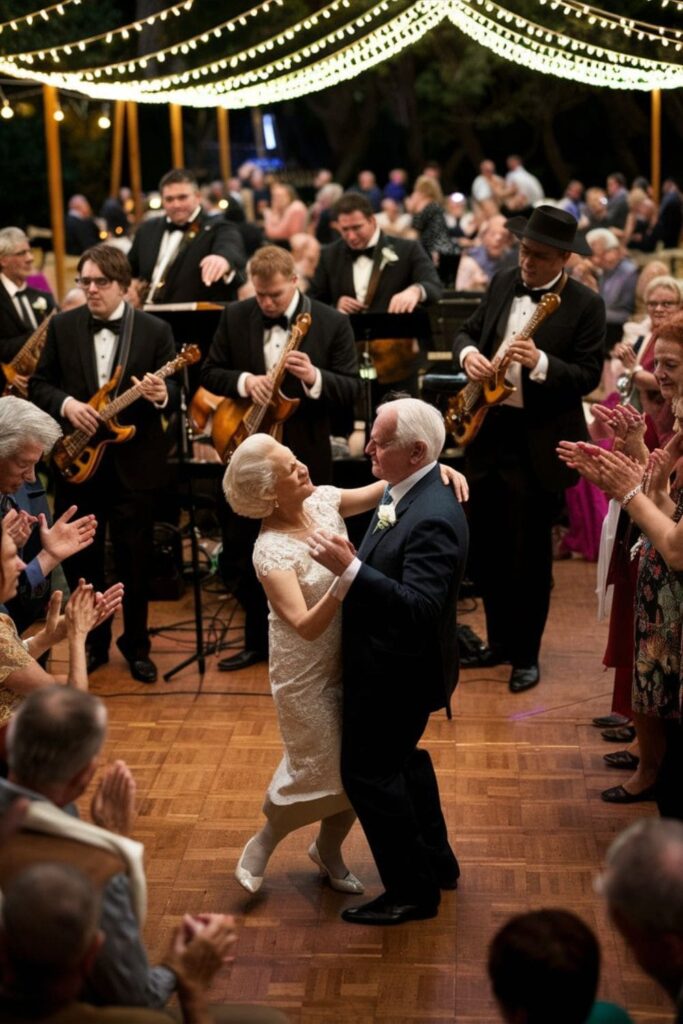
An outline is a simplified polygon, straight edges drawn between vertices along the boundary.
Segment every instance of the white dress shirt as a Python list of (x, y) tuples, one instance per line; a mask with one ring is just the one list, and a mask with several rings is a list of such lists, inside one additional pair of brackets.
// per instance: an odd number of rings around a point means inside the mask
[[(263, 341), (266, 373), (270, 373), (278, 364), (286, 345), (289, 332), (277, 324), (271, 328), (265, 329)], [(320, 398), (322, 391), (322, 377), (320, 368), (316, 368), (316, 378), (310, 389), (302, 380), (302, 386), (307, 397), (314, 399)], [(297, 290), (283, 315), (291, 322), (301, 298), (301, 293)], [(242, 372), (238, 378), (237, 387), (240, 397), (247, 398), (246, 382), (249, 377), (255, 375), (250, 372)]]
[(29, 298), (25, 290), (26, 286), (18, 286), (5, 275), (0, 273), (0, 280), (9, 294), (22, 321), (28, 321), (28, 324), (35, 329), (38, 325), (37, 319)]
[[(167, 228), (162, 235), (156, 262), (153, 271), (149, 294), (153, 296), (155, 290), (163, 279), (167, 268), (173, 260), (184, 237), (184, 232)], [(189, 219), (188, 224), (194, 222), (201, 210), (202, 206), (198, 205)]]
[[(366, 298), (372, 272), (373, 262), (373, 258), (364, 255), (354, 258), (353, 265), (353, 278), (355, 297), (359, 302), (364, 303)], [(380, 236), (380, 229), (378, 226), (367, 244), (366, 248), (374, 247), (378, 244)]]

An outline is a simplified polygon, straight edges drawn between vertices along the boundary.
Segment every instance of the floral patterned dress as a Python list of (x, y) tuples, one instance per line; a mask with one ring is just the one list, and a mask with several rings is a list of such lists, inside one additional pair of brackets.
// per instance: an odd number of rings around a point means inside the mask
[[(681, 714), (683, 623), (683, 572), (671, 570), (649, 540), (645, 538), (640, 555), (635, 608), (635, 647), (636, 651), (632, 701), (632, 707), (635, 712), (669, 719), (678, 719)], [(672, 519), (678, 523), (683, 515), (683, 489), (680, 489)]]
[(16, 708), (22, 702), (22, 697), (9, 689), (4, 684), (6, 679), (14, 670), (26, 667), (33, 660), (21, 643), (13, 620), (7, 614), (0, 614), (0, 726), (9, 719)]

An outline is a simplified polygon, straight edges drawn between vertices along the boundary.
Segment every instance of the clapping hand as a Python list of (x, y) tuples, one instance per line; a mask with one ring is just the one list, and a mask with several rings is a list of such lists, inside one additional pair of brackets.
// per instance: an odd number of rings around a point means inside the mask
[(124, 761), (118, 760), (106, 768), (92, 799), (91, 806), (91, 816), (94, 823), (100, 827), (124, 836), (130, 835), (135, 812), (136, 783), (130, 770)]
[(91, 544), (94, 539), (97, 527), (97, 521), (94, 515), (86, 515), (74, 520), (74, 516), (78, 510), (76, 505), (72, 505), (49, 527), (45, 515), (41, 513), (38, 518), (42, 548), (49, 558), (51, 562), (50, 566), (44, 570), (45, 574), (65, 559), (81, 551)]
[(559, 458), (571, 468), (576, 470), (588, 481), (601, 487), (601, 468), (598, 457), (602, 450), (598, 446), (582, 442), (561, 441), (556, 450)]
[(223, 964), (234, 962), (234, 955), (231, 951), (237, 940), (235, 921), (231, 915), (208, 913), (194, 916), (186, 914), (174, 934), (170, 950), (164, 962), (176, 973), (181, 1006), (185, 997), (202, 1000), (214, 976)]
[(5, 528), (19, 550), (21, 549), (29, 538), (38, 519), (34, 516), (30, 515), (27, 511), (12, 508), (5, 515), (2, 521), (4, 530)]
[(592, 407), (592, 411), (595, 418), (615, 440), (614, 450), (623, 452), (643, 465), (647, 462), (648, 450), (644, 442), (644, 437), (646, 426), (645, 417), (629, 405), (615, 407), (611, 409), (601, 405), (597, 404)]

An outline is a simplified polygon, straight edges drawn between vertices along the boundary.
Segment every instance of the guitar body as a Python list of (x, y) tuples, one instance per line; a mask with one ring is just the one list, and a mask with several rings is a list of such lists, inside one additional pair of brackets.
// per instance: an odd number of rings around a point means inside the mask
[(262, 413), (262, 407), (256, 405), (247, 399), (224, 399), (214, 412), (212, 426), (212, 441), (223, 463), (227, 464), (237, 447), (248, 437), (255, 433), (266, 433), (280, 440), (282, 435), (282, 426), (300, 404), (300, 398), (289, 398), (278, 391), (269, 404), (255, 428), (250, 425), (250, 420), (254, 420), (254, 414)]
[(453, 396), (448, 401), (448, 405), (444, 418), (446, 429), (451, 434), (458, 445), (464, 447), (474, 439), (479, 431), (489, 408), (500, 403), (516, 390), (514, 386), (507, 383), (505, 379), (505, 368), (501, 368), (493, 376), (482, 383), (481, 392), (476, 402), (470, 407), (466, 401), (463, 392)]
[(3, 392), (3, 397), (12, 395), (27, 399), (28, 397), (28, 389), (16, 383), (16, 378), (22, 375), (10, 364), (1, 363), (0, 368), (5, 378), (6, 383)]
[(131, 440), (136, 432), (135, 426), (121, 426), (116, 419), (112, 418), (107, 424), (100, 427), (80, 454), (73, 458), (68, 457), (64, 459), (61, 453), (55, 452), (53, 457), (55, 463), (66, 480), (74, 484), (80, 484), (90, 479), (98, 467), (108, 445), (124, 443)]
[(191, 425), (194, 431), (199, 434), (204, 433), (210, 418), (212, 417), (223, 400), (221, 396), (216, 395), (210, 392), (206, 389), (200, 386), (193, 395), (189, 408), (188, 413)]

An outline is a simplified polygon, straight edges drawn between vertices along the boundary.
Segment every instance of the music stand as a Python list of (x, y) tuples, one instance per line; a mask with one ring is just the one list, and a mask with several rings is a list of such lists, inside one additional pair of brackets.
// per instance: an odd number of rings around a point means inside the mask
[(369, 342), (387, 339), (404, 339), (417, 338), (421, 353), (426, 351), (431, 334), (431, 326), (427, 311), (423, 308), (419, 308), (413, 312), (396, 314), (383, 312), (350, 314), (349, 318), (357, 346), (363, 346), (360, 355), (361, 364), (360, 375), (363, 382), (366, 441), (368, 440), (374, 413), (372, 394), (372, 382), (377, 376), (369, 351)]

